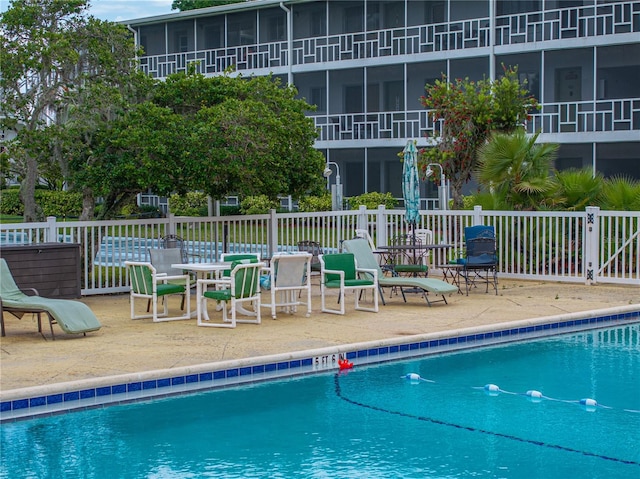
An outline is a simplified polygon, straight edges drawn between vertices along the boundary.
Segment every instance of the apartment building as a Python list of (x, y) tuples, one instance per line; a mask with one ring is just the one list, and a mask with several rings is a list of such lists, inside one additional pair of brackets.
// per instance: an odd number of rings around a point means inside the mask
[[(159, 79), (175, 72), (186, 71), (191, 63), (204, 75), (219, 75), (229, 70), (244, 76), (273, 74), (298, 87), (299, 95), (318, 108), (310, 113), (320, 131), (316, 146), (340, 173), (346, 197), (373, 191), (389, 192), (401, 198), (401, 164), (397, 155), (411, 138), (426, 146), (425, 134), (437, 128), (419, 101), (426, 84), (441, 78), (495, 79), (502, 72), (502, 64), (515, 67), (543, 108), (525, 125), (529, 132), (541, 131), (540, 141), (561, 144), (556, 168), (589, 167), (608, 176), (623, 174), (640, 179), (640, 0), (613, 1), (605, 0), (335, 0), (260, 0), (127, 21), (144, 51), (140, 66), (150, 75)], [(436, 188), (430, 183), (423, 183), (423, 198), (437, 198)], [(433, 200), (424, 200), (423, 208), (433, 207)]]

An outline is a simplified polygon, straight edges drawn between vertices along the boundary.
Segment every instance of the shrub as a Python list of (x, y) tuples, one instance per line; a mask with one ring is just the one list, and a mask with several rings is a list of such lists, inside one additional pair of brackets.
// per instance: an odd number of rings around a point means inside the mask
[(298, 208), (300, 212), (310, 212), (331, 211), (332, 207), (332, 200), (330, 194), (327, 193), (322, 196), (309, 196), (300, 199), (298, 204)]
[(207, 216), (208, 212), (208, 206), (207, 195), (201, 192), (189, 192), (185, 195), (180, 195), (174, 194), (170, 196), (169, 203), (170, 211), (174, 214), (180, 216)]
[(239, 215), (241, 214), (241, 210), (240, 206), (225, 205), (221, 205), (220, 208), (220, 215), (223, 216), (234, 216)]
[[(82, 193), (74, 192), (35, 189), (35, 200), (38, 210), (43, 217), (52, 216), (61, 217), (79, 217), (82, 211)], [(3, 190), (0, 199), (0, 213), (10, 215), (17, 215), (22, 216), (24, 212), (24, 208), (19, 196), (19, 189), (11, 189)]]
[(377, 209), (379, 205), (383, 205), (388, 209), (394, 209), (397, 205), (397, 201), (390, 192), (385, 193), (375, 192), (369, 192), (359, 196), (351, 197), (348, 201), (351, 210), (359, 209), (360, 205), (364, 205), (368, 209)]
[(266, 214), (272, 209), (277, 209), (279, 205), (278, 201), (269, 199), (266, 195), (260, 195), (256, 196), (248, 196), (241, 201), (240, 210), (242, 214), (250, 215), (253, 214)]
[(6, 215), (15, 215), (22, 216), (24, 208), (22, 203), (19, 197), (19, 189), (6, 189), (2, 190), (0, 197), (0, 213)]

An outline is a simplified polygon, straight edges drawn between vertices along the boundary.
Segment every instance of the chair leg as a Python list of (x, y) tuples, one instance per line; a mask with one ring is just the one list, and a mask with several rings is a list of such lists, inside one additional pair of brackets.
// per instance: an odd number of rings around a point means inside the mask
[(386, 306), (386, 302), (385, 302), (383, 290), (381, 286), (379, 284), (378, 286), (380, 299), (381, 299), (383, 306)]
[(55, 321), (53, 317), (48, 313), (47, 314), (47, 315), (49, 319), (50, 329), (52, 337), (52, 340), (55, 340), (55, 336), (53, 328), (53, 325)]

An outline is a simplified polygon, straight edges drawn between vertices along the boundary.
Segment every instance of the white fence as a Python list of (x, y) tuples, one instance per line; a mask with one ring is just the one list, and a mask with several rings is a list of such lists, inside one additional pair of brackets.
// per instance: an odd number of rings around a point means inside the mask
[[(408, 230), (404, 217), (404, 210), (389, 210), (381, 206), (377, 209), (311, 213), (275, 213), (260, 215), (209, 217), (175, 217), (152, 219), (103, 221), (58, 221), (54, 216), (40, 223), (0, 224), (0, 245), (55, 242), (78, 243), (82, 249), (82, 295), (114, 293), (128, 291), (128, 280), (122, 264), (129, 259), (148, 260), (149, 248), (156, 247), (161, 236), (175, 233), (184, 239), (192, 262), (216, 261), (222, 252), (241, 251), (258, 251), (266, 258), (275, 252), (296, 250), (298, 241), (310, 240), (319, 242), (326, 251), (338, 251), (343, 240), (353, 238), (355, 229), (367, 229), (378, 245), (385, 245), (395, 236)], [(454, 211), (423, 210), (417, 227), (431, 229), (434, 233), (434, 242), (453, 245), (437, 255), (433, 263), (442, 264), (462, 256), (464, 249), (464, 227), (480, 224), (493, 225), (496, 231), (500, 277), (572, 282), (590, 284), (599, 283), (640, 284), (640, 212), (603, 211), (593, 206), (582, 212), (533, 212), (485, 211), (477, 206), (474, 210)]]

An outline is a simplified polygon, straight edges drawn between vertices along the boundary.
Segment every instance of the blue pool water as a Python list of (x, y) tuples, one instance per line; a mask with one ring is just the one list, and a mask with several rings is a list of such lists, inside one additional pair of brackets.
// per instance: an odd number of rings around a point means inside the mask
[[(523, 343), (363, 367), (340, 374), (323, 374), (128, 405), (110, 407), (0, 425), (1, 478), (184, 478), (217, 477), (234, 478), (358, 478), (457, 478), (466, 477), (499, 478), (640, 478), (640, 324), (633, 324), (605, 330), (596, 330)], [(534, 403), (525, 393), (531, 390), (540, 391), (547, 398)], [(578, 403), (585, 398), (597, 400), (599, 407), (586, 408)], [(490, 396), (483, 386), (495, 383), (502, 392)], [(427, 380), (409, 381), (405, 377), (412, 372)]]

